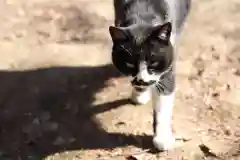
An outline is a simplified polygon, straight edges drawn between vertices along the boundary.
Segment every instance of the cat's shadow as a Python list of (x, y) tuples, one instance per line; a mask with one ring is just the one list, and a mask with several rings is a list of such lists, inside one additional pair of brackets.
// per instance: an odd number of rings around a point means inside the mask
[[(29, 156), (42, 158), (55, 153), (72, 150), (82, 149), (113, 148), (121, 146), (132, 145), (139, 147), (148, 147), (149, 136), (138, 137), (131, 135), (126, 135), (119, 133), (109, 133), (102, 129), (99, 124), (94, 118), (95, 114), (104, 112), (113, 108), (120, 107), (125, 104), (129, 103), (129, 99), (124, 99), (96, 106), (92, 104), (95, 94), (105, 87), (105, 84), (108, 79), (120, 76), (112, 65), (106, 65), (99, 67), (82, 67), (74, 68), (68, 67), (40, 69), (32, 71), (0, 71), (0, 149), (0, 158), (9, 156), (15, 159), (20, 156), (23, 159), (29, 159)], [(139, 144), (137, 139), (143, 139), (147, 145)]]

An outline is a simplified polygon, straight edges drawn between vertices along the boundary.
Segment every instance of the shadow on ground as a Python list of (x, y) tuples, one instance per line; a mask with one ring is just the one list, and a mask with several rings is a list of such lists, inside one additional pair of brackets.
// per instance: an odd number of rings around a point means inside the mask
[(105, 86), (108, 79), (120, 76), (111, 65), (106, 65), (101, 67), (55, 68), (42, 69), (31, 71), (0, 71), (0, 128), (0, 146), (1, 156), (10, 157), (14, 159), (21, 157), (21, 159), (30, 159), (30, 156), (43, 158), (49, 155), (69, 150), (82, 149), (113, 148), (119, 146), (124, 146), (129, 144), (134, 145), (138, 145), (136, 141), (137, 137), (114, 133), (108, 133), (104, 131), (94, 117), (95, 114), (104, 112), (128, 103), (128, 99), (124, 99), (96, 106), (92, 105), (95, 93), (100, 91)]
[[(104, 130), (96, 119), (95, 115), (123, 105), (129, 103), (128, 98), (99, 105), (93, 105), (96, 93), (101, 91), (106, 85), (107, 80), (114, 78), (121, 77), (112, 65), (106, 65), (98, 67), (64, 67), (48, 68), (26, 71), (0, 71), (0, 159), (21, 159), (26, 160), (35, 158), (40, 159), (53, 154), (71, 150), (92, 149), (110, 149), (120, 146), (133, 145), (141, 147), (136, 138), (147, 140), (151, 138), (147, 136), (141, 137), (137, 137), (133, 135), (127, 135), (119, 133), (109, 133)], [(85, 13), (76, 7), (62, 7), (58, 5), (56, 6), (33, 8), (33, 12), (36, 9), (40, 10), (42, 14), (37, 16), (32, 13), (32, 20), (22, 28), (32, 27), (33, 33), (30, 28), (26, 32), (30, 34), (36, 33), (43, 37), (43, 42), (48, 42), (49, 36), (54, 42), (61, 43), (98, 43), (107, 44), (107, 39), (94, 33), (107, 25), (105, 19), (94, 14)]]

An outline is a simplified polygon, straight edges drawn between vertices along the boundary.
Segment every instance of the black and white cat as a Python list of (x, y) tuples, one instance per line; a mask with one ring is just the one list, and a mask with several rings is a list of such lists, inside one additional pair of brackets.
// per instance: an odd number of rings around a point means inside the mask
[(112, 51), (112, 59), (113, 63), (119, 71), (126, 75), (130, 75), (133, 77), (132, 84), (133, 88), (132, 95), (132, 100), (138, 104), (146, 104), (152, 97), (153, 101), (154, 116), (153, 124), (154, 134), (153, 143), (158, 150), (168, 150), (174, 147), (175, 142), (175, 138), (172, 132), (172, 113), (174, 102), (175, 80), (175, 43), (179, 36), (183, 25), (189, 11), (191, 0), (114, 0), (115, 14), (115, 26), (110, 26), (109, 29), (113, 44)]

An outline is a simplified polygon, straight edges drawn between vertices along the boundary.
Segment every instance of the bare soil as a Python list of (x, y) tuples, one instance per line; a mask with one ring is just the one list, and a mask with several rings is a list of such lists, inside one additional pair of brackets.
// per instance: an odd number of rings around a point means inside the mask
[(0, 160), (36, 160), (40, 159), (53, 160), (86, 160), (105, 159), (122, 160), (126, 159), (149, 160), (189, 160), (214, 159), (235, 160), (240, 159), (240, 21), (240, 0), (234, 0), (223, 1), (217, 0), (194, 0), (190, 15), (186, 24), (178, 46), (177, 69), (177, 95), (174, 111), (173, 124), (176, 136), (183, 137), (186, 141), (181, 146), (171, 151), (159, 153), (154, 150), (151, 143), (152, 133), (152, 113), (151, 102), (143, 106), (136, 106), (131, 104), (128, 99), (132, 88), (128, 82), (129, 78), (121, 75), (111, 64), (110, 58), (111, 43), (107, 27), (112, 24), (114, 15), (112, 0), (71, 0), (67, 1), (59, 0), (1, 0), (0, 5), (0, 118)]

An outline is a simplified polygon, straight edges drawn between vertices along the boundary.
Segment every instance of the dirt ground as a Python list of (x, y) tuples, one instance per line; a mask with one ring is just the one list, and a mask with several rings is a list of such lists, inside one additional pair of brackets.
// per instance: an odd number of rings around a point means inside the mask
[(108, 32), (108, 26), (113, 24), (113, 9), (112, 0), (0, 0), (0, 119), (0, 160), (76, 160), (80, 159), (87, 160), (123, 159), (136, 160), (195, 160), (210, 159), (235, 160), (240, 159), (240, 86), (240, 0), (194, 0), (190, 15), (184, 29), (178, 48), (177, 73), (177, 95), (174, 111), (173, 124), (176, 136), (184, 138), (186, 142), (172, 151), (158, 153), (154, 151), (151, 143), (152, 133), (152, 113), (151, 102), (144, 106), (136, 106), (131, 104), (128, 99), (131, 90), (128, 77), (122, 77), (111, 64), (110, 57), (111, 42)]

